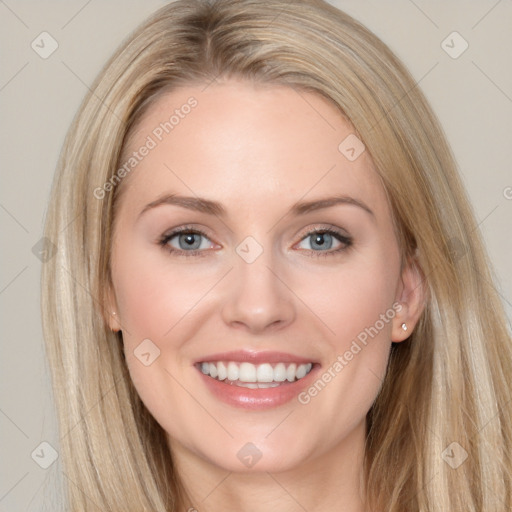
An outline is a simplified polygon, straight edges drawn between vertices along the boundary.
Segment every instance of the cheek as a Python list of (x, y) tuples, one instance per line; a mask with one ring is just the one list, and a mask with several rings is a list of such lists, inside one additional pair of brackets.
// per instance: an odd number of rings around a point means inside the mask
[(131, 344), (148, 337), (157, 343), (167, 337), (173, 328), (183, 319), (194, 312), (194, 308), (212, 285), (213, 279), (211, 270), (207, 273), (197, 266), (193, 269), (187, 267), (185, 262), (181, 265), (171, 264), (165, 251), (153, 247), (137, 250), (136, 245), (128, 256), (115, 255), (113, 273), (117, 303), (121, 320), (128, 335), (127, 339)]
[[(182, 270), (176, 265), (169, 265), (165, 253), (152, 249), (138, 248), (133, 244), (129, 254), (120, 248), (129, 247), (130, 243), (123, 243), (113, 257), (114, 264), (112, 271), (118, 309), (122, 325), (122, 333), (126, 362), (133, 384), (142, 400), (155, 419), (167, 430), (171, 429), (175, 435), (185, 436), (185, 429), (181, 430), (181, 423), (171, 422), (172, 416), (169, 407), (183, 411), (190, 402), (190, 397), (179, 384), (190, 367), (182, 349), (187, 339), (194, 336), (195, 327), (190, 327), (196, 310), (195, 306), (208, 289), (208, 283), (194, 272)], [(184, 326), (189, 327), (184, 336), (183, 331)]]
[[(381, 339), (390, 342), (392, 319), (395, 314), (393, 307), (399, 274), (399, 261), (397, 255), (389, 254), (384, 257), (383, 251), (376, 251), (368, 258), (355, 258), (349, 262), (340, 265), (338, 269), (330, 269), (321, 275), (303, 276), (301, 288), (298, 293), (330, 330), (333, 348), (338, 353), (347, 349), (352, 340), (359, 338), (364, 341), (365, 335), (369, 338)], [(371, 330), (371, 337), (367, 332)]]
[(332, 332), (324, 340), (330, 340), (329, 351), (324, 346), (325, 356), (318, 379), (299, 396), (299, 402), (316, 417), (329, 418), (330, 435), (325, 434), (325, 439), (334, 442), (330, 436), (334, 432), (336, 441), (362, 421), (377, 396), (385, 375), (391, 344), (392, 323), (396, 313), (395, 293), (399, 272), (399, 254), (387, 253), (385, 259), (383, 252), (375, 251), (371, 257), (359, 259), (340, 267), (339, 271), (329, 273), (329, 279), (321, 279), (329, 285), (323, 293), (313, 284), (321, 281), (313, 279), (306, 281), (301, 293), (309, 296), (310, 305)]
[[(299, 398), (304, 405), (310, 404), (318, 415), (332, 418), (331, 425), (338, 432), (345, 433), (348, 425), (354, 425), (364, 417), (376, 398), (385, 376), (391, 344), (391, 330), (396, 312), (395, 293), (400, 273), (400, 262), (398, 250), (388, 244), (383, 243), (341, 264), (337, 270), (321, 276), (309, 277), (297, 295), (308, 298), (310, 306), (330, 329), (330, 335), (324, 337), (324, 341), (329, 340), (329, 349), (324, 345), (324, 357), (318, 381)], [(327, 283), (323, 291), (317, 284), (321, 282)], [(338, 411), (334, 416), (332, 411)]]
[[(189, 398), (176, 381), (181, 382), (190, 368), (190, 356), (188, 352), (190, 341), (200, 337), (199, 332), (203, 323), (204, 309), (208, 307), (208, 293), (225, 271), (187, 263), (171, 264), (167, 253), (150, 247), (138, 248), (136, 243), (119, 243), (119, 250), (113, 254), (112, 274), (123, 334), (123, 341), (127, 365), (134, 385), (143, 401), (158, 419), (162, 411), (166, 411), (169, 403), (185, 403)], [(148, 366), (143, 365), (146, 359), (155, 360)], [(132, 246), (131, 252), (120, 249)]]

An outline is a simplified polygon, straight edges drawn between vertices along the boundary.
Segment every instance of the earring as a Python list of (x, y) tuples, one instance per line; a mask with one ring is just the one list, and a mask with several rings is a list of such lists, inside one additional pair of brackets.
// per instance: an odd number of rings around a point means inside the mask
[(408, 329), (406, 323), (402, 323), (401, 328), (405, 331), (409, 330)]

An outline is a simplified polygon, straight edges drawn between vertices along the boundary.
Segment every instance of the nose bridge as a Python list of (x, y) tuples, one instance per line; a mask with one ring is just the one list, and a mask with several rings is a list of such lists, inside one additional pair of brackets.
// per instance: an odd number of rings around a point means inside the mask
[(279, 273), (276, 257), (268, 240), (265, 246), (252, 237), (247, 237), (236, 247), (233, 262), (234, 269), (231, 273), (230, 290), (226, 297), (223, 309), (224, 321), (233, 326), (243, 325), (251, 331), (261, 331), (269, 327), (284, 326), (293, 321), (295, 314), (292, 294), (278, 277)]

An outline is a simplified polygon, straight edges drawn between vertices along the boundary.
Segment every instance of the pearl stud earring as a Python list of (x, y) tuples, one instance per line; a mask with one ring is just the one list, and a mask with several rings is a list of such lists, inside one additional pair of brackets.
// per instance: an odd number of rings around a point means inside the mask
[(406, 323), (402, 323), (401, 328), (405, 331), (409, 330), (408, 329)]

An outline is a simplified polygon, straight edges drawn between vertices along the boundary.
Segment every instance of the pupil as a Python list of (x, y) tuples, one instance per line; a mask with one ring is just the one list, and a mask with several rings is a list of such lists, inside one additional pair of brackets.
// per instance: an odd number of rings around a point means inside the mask
[(196, 234), (192, 233), (188, 233), (190, 234), (181, 235), (180, 240), (184, 243), (186, 247), (191, 248), (197, 248), (200, 244), (201, 243), (198, 244), (196, 238), (195, 240)]
[(318, 248), (330, 248), (330, 244), (329, 242), (331, 238), (331, 235), (327, 233), (318, 233), (314, 235), (314, 240), (313, 245), (317, 247)]

